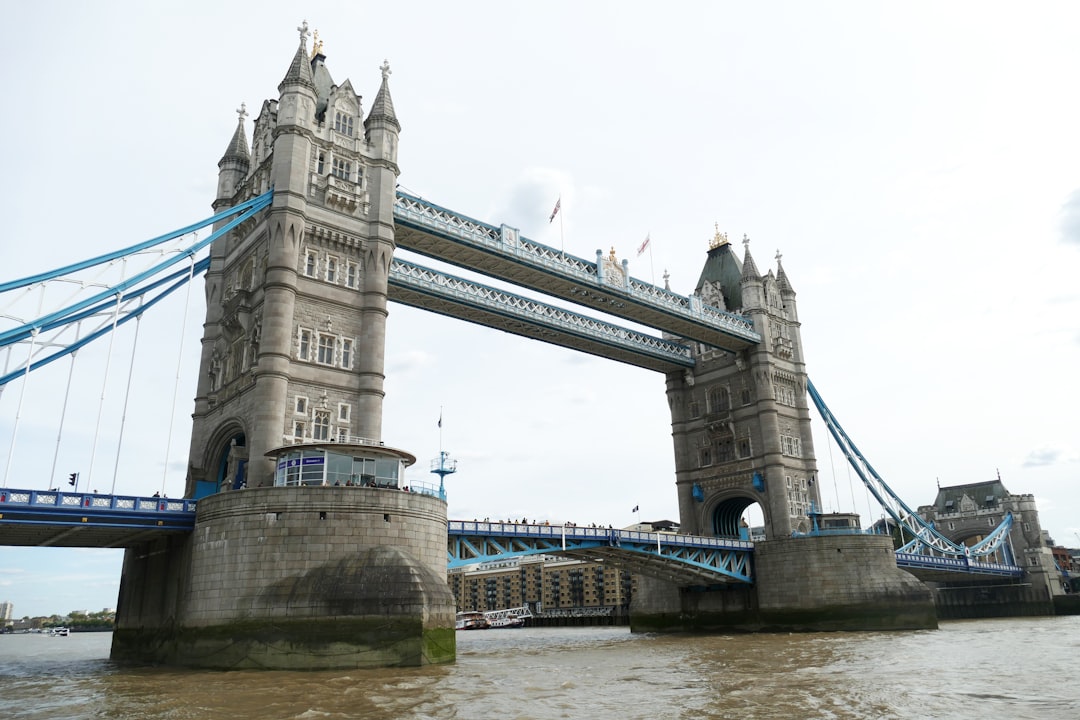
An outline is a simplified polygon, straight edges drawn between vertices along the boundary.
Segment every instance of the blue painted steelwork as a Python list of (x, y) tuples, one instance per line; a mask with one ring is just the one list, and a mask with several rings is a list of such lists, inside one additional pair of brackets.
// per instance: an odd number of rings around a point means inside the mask
[(532, 524), (450, 521), (448, 525), (448, 569), (466, 565), (528, 555), (542, 554), (597, 559), (617, 565), (622, 561), (632, 562), (636, 570), (658, 576), (679, 578), (686, 584), (703, 584), (723, 582), (752, 583), (751, 558), (754, 544), (747, 541), (666, 533), (647, 532), (574, 526), (557, 526)]
[(1, 489), (0, 494), (0, 526), (45, 525), (60, 527), (80, 527), (93, 526), (168, 531), (190, 531), (194, 529), (196, 500), (78, 493), (15, 489)]
[[(577, 284), (579, 297), (589, 288), (614, 295), (622, 303), (630, 303), (656, 311), (672, 319), (686, 320), (706, 326), (747, 344), (756, 344), (762, 341), (749, 318), (702, 304), (698, 298), (687, 297), (628, 276), (618, 283), (605, 278), (600, 265), (519, 236), (516, 230), (491, 225), (398, 190), (394, 208), (395, 223), (400, 226), (457, 243), (491, 256), (507, 259), (518, 265)], [(429, 250), (410, 244), (407, 238), (399, 238), (399, 246), (424, 254), (433, 255)], [(608, 312), (619, 315), (618, 303), (605, 307)], [(478, 272), (487, 272), (484, 268), (478, 266), (469, 268)], [(517, 278), (507, 277), (508, 281), (522, 283)]]
[(1024, 573), (1024, 569), (1018, 566), (1000, 563), (985, 562), (974, 560), (968, 557), (945, 557), (916, 553), (896, 551), (897, 567), (927, 570), (941, 570), (958, 573), (989, 575), (1011, 577), (1021, 577)]
[[(0, 386), (13, 379), (74, 352), (118, 326), (135, 318), (208, 267), (208, 260), (194, 261), (194, 255), (269, 205), (272, 198), (272, 190), (190, 226), (108, 254), (0, 285), (0, 293), (55, 281), (74, 273), (137, 254), (234, 215), (229, 222), (203, 239), (188, 246), (168, 250), (169, 257), (127, 279), (99, 290), (90, 297), (74, 302), (59, 310), (53, 311), (0, 333), (0, 348), (17, 343), (29, 343), (34, 348), (60, 348), (29, 364), (0, 378)], [(39, 337), (42, 332), (61, 331), (93, 316), (103, 318), (102, 325), (85, 337), (68, 343), (42, 341)], [(191, 267), (163, 275), (183, 260), (189, 260)], [(138, 300), (137, 308), (131, 309), (134, 300)]]
[(832, 436), (864, 484), (899, 527), (914, 538), (902, 550), (907, 553), (957, 558), (984, 557), (995, 554), (1000, 550), (1007, 551), (1008, 532), (1012, 522), (1011, 514), (1007, 514), (1001, 523), (982, 542), (972, 547), (954, 542), (937, 531), (935, 527), (909, 508), (874, 470), (844, 431), (828, 408), (812, 383), (808, 379), (807, 388), (810, 396)]
[(674, 367), (693, 367), (695, 362), (687, 346), (573, 312), (452, 275), (400, 260), (393, 260), (388, 283), (393, 287), (407, 288), (423, 295), (449, 301), (458, 306), (477, 308), (499, 316), (515, 319), (535, 328), (554, 328), (567, 335), (587, 338), (603, 346), (631, 351), (635, 354), (661, 360)]

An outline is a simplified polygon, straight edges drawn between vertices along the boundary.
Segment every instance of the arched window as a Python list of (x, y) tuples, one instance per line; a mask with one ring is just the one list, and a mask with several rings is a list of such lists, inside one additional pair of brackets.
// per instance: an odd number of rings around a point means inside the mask
[(709, 413), (724, 413), (730, 411), (730, 397), (728, 389), (723, 386), (716, 386), (710, 389), (707, 398)]

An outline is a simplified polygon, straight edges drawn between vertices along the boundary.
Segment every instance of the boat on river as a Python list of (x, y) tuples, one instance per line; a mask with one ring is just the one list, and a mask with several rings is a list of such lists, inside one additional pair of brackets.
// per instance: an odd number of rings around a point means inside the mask
[(49, 635), (53, 637), (68, 637), (70, 630), (66, 627), (56, 627), (50, 631)]
[(491, 626), (484, 613), (479, 611), (466, 611), (457, 613), (455, 628), (457, 630), (468, 630), (487, 629)]
[(491, 628), (517, 628), (522, 627), (526, 624), (526, 620), (532, 617), (530, 609), (526, 606), (504, 609), (500, 610), (486, 611), (484, 615)]

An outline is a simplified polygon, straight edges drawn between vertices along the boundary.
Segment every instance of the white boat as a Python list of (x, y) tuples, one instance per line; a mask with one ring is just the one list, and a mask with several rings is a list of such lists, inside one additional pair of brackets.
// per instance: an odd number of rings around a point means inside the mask
[(491, 628), (517, 628), (522, 627), (526, 624), (526, 620), (532, 617), (532, 613), (526, 605), (521, 607), (498, 610), (488, 611), (484, 613), (485, 618)]
[(66, 627), (56, 627), (50, 631), (49, 635), (55, 637), (68, 637), (70, 630)]
[(487, 629), (490, 625), (483, 612), (477, 611), (457, 612), (455, 630), (464, 630)]

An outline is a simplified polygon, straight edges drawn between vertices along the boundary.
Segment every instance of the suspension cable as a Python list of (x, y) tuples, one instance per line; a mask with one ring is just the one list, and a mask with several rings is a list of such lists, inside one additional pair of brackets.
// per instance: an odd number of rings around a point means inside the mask
[[(129, 400), (134, 370), (136, 353), (141, 325), (141, 312), (136, 312), (136, 321), (126, 388), (125, 393), (114, 465), (114, 469), (110, 494), (115, 496), (116, 485), (120, 461)], [(139, 297), (139, 307), (141, 308), (144, 297)]]
[(15, 451), (16, 441), (26, 389), (29, 383), (30, 370), (33, 356), (34, 347), (37, 340), (38, 330), (33, 330), (22, 382), (15, 420), (12, 431), (10, 446), (5, 469), (2, 487), (7, 488), (8, 477)]
[(190, 304), (192, 281), (195, 269), (194, 257), (192, 257), (188, 275), (187, 288), (183, 316), (179, 332), (180, 343), (178, 351), (178, 357), (177, 368), (174, 383), (174, 389), (172, 403), (169, 416), (169, 425), (167, 437), (163, 471), (161, 493), (165, 495), (165, 485), (168, 469), (173, 427), (175, 420), (176, 410), (183, 358), (184, 339), (185, 335), (188, 311)]
[(115, 331), (123, 296), (123, 291), (118, 291), (116, 298), (116, 303), (113, 316), (112, 329), (109, 334), (109, 342), (103, 378), (101, 395), (99, 401), (98, 415), (94, 435), (91, 452), (90, 462), (87, 474), (87, 486), (89, 488), (95, 461), (103, 411), (107, 392), (107, 383), (111, 365), (112, 351), (116, 335)]
[[(60, 486), (55, 473), (59, 455), (66, 416), (66, 412), (69, 402), (74, 369), (77, 353), (76, 349), (71, 355), (71, 361), (69, 366), (68, 375), (57, 435), (56, 444), (50, 476), (50, 489), (54, 487), (59, 488)], [(81, 320), (76, 326), (76, 341), (81, 334)]]

